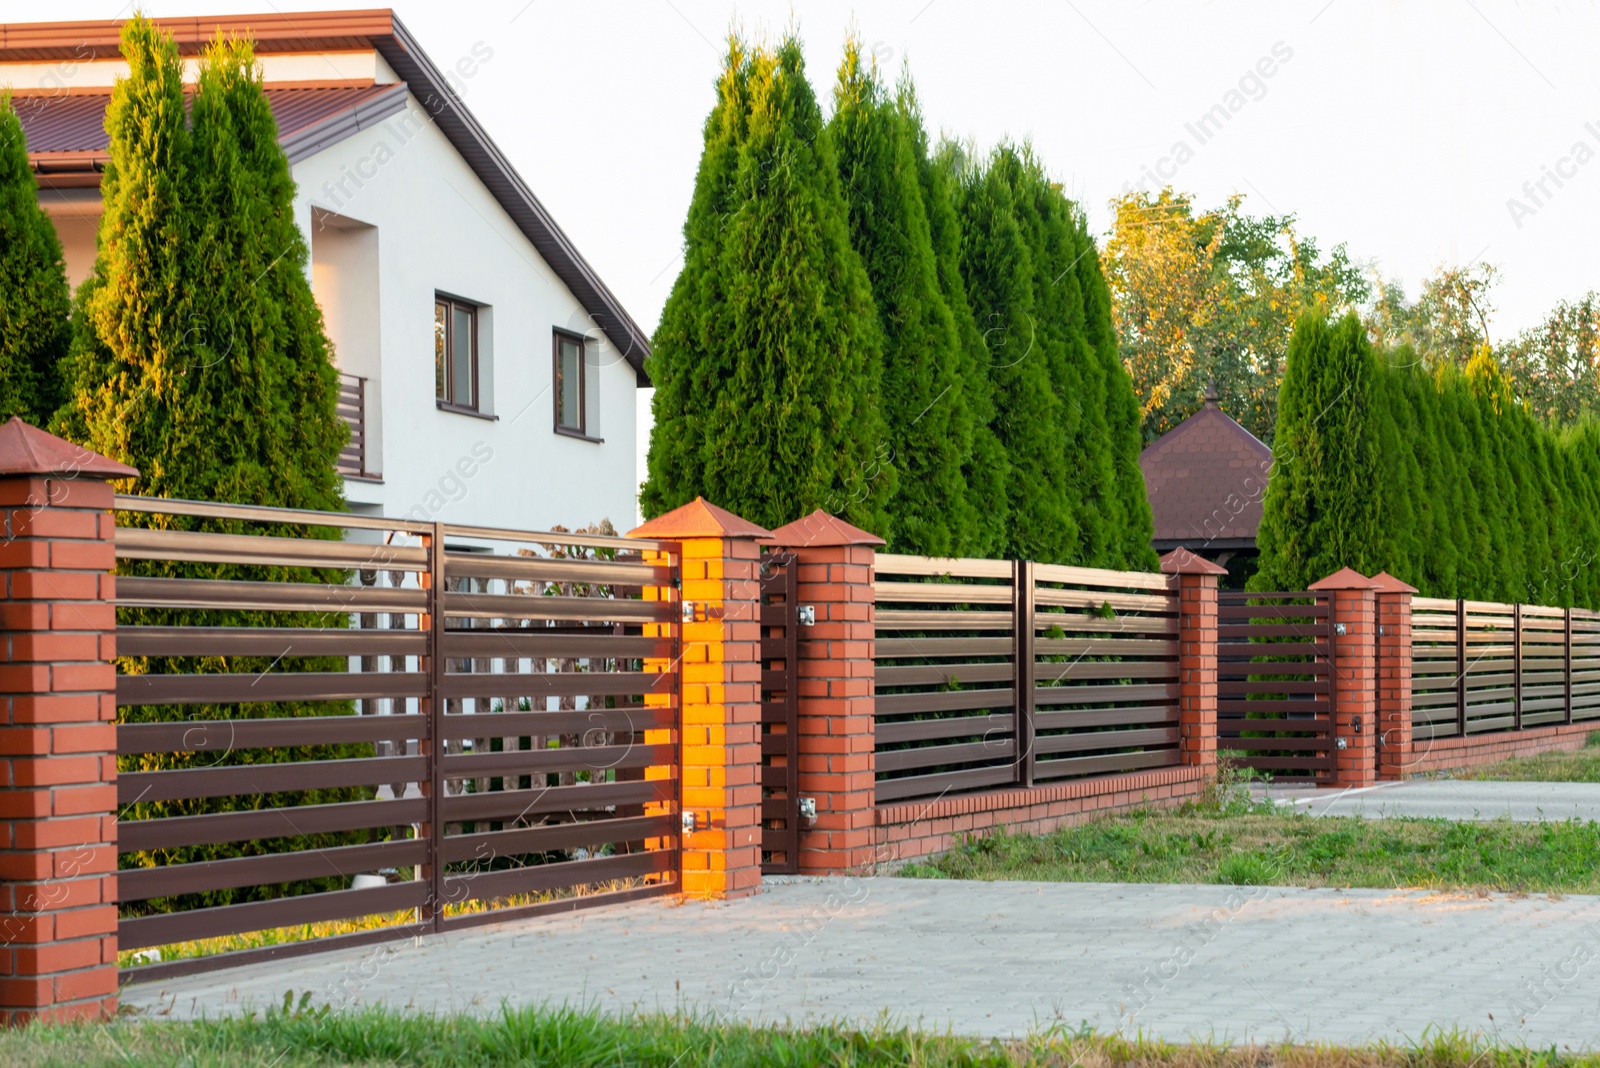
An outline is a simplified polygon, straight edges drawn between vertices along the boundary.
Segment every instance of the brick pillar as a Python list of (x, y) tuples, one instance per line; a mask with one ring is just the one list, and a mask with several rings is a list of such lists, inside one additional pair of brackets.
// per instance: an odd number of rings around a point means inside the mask
[(772, 533), (699, 498), (628, 533), (630, 537), (669, 539), (681, 542), (681, 601), (693, 605), (694, 621), (682, 623), (681, 694), (681, 811), (695, 815), (697, 828), (683, 837), (681, 887), (685, 894), (707, 898), (730, 898), (755, 892), (759, 888), (761, 855), (760, 780), (761, 753), (759, 544)]
[(797, 553), (799, 603), (815, 608), (815, 625), (799, 631), (799, 793), (817, 802), (816, 825), (801, 828), (799, 861), (801, 873), (820, 874), (864, 869), (873, 862), (875, 818), (875, 636), (873, 578), (875, 550), (884, 540), (819, 510), (774, 532), (773, 544)]
[(1307, 587), (1318, 595), (1317, 602), (1331, 607), (1333, 661), (1335, 776), (1330, 785), (1340, 787), (1364, 787), (1376, 784), (1377, 766), (1376, 583), (1347, 567)]
[(1378, 778), (1382, 780), (1403, 780), (1413, 765), (1411, 605), (1417, 589), (1384, 572), (1374, 576), (1378, 632), (1376, 666), (1378, 741)]
[(107, 480), (136, 476), (135, 470), (60, 440), (13, 418), (0, 429), (0, 715), (0, 1009), (0, 1023), (13, 1025), (32, 1020), (96, 1020), (114, 1017), (117, 1003), (116, 814), (115, 646), (113, 491)]
[(1180, 699), (1179, 708), (1181, 760), (1185, 764), (1215, 768), (1217, 748), (1218, 654), (1218, 576), (1226, 573), (1226, 569), (1181, 547), (1160, 558), (1160, 571), (1178, 577)]

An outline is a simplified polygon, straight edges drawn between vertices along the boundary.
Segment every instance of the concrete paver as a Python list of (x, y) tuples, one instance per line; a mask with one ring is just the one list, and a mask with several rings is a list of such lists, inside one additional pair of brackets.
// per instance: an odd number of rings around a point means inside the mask
[(589, 1005), (608, 1011), (693, 1011), (741, 1021), (891, 1020), (968, 1034), (1006, 1036), (1080, 1023), (1174, 1039), (1353, 1041), (1418, 1038), (1428, 1028), (1458, 1028), (1521, 1043), (1600, 1049), (1600, 897), (1512, 897), (1412, 891), (914, 880), (888, 877), (770, 881), (758, 897), (725, 903), (645, 901), (493, 926), (378, 948), (347, 950), (126, 988), (123, 1004), (180, 1018), (280, 1004), (287, 989), (338, 1005), (383, 1004), (426, 1011), (491, 1012), (504, 1002)]
[(1367, 789), (1341, 791), (1314, 788), (1270, 788), (1265, 793), (1280, 803), (1297, 807), (1316, 815), (1374, 818), (1411, 817), (1479, 821), (1507, 818), (1517, 821), (1600, 821), (1600, 784), (1417, 779), (1383, 784)]

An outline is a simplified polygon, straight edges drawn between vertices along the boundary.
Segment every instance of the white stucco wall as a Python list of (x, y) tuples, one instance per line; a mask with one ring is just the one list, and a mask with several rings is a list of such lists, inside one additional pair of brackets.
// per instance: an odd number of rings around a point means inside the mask
[[(590, 318), (413, 99), (409, 110), (295, 165), (298, 219), (313, 241), (312, 284), (327, 301), (331, 332), (348, 336), (350, 312), (333, 306), (337, 292), (378, 293), (377, 374), (368, 344), (350, 353), (350, 371), (369, 375), (369, 396), (382, 406), (381, 454), (367, 464), (384, 475), (382, 485), (347, 480), (350, 503), (385, 515), (533, 529), (559, 524), (574, 528), (606, 518), (625, 531), (636, 517), (636, 373), (592, 324)], [(432, 342), (434, 293), (447, 293), (486, 306), (480, 317), (480, 371), (484, 403), (493, 420), (436, 409)], [(599, 444), (554, 433), (552, 343), (555, 328), (583, 333), (599, 353), (591, 363), (590, 390), (598, 388)], [(378, 249), (375, 281), (353, 279), (348, 241), (318, 241), (313, 214), (324, 210), (368, 227)], [(319, 243), (326, 249), (322, 266), (315, 261)]]

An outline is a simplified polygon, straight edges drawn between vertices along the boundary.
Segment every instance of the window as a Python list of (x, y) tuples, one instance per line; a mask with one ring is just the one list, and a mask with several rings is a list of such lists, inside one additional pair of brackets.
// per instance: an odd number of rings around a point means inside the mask
[(587, 417), (588, 388), (585, 353), (585, 341), (582, 337), (557, 331), (554, 337), (555, 428), (557, 432), (586, 438), (591, 437), (590, 421)]
[(478, 342), (478, 310), (476, 306), (449, 298), (435, 297), (436, 396), (440, 407), (476, 411), (479, 407)]

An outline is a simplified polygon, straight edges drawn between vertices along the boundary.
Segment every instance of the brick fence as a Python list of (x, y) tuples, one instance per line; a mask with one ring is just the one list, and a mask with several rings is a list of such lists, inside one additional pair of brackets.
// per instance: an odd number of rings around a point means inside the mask
[[(818, 511), (772, 533), (699, 499), (633, 532), (681, 546), (681, 572), (648, 588), (652, 600), (684, 602), (648, 625), (653, 635), (681, 637), (680, 689), (651, 697), (661, 709), (676, 701), (682, 835), (676, 886), (683, 894), (724, 899), (758, 891), (761, 880), (763, 738), (760, 568), (762, 545), (794, 554), (798, 595), (815, 620), (800, 629), (796, 669), (798, 793), (815, 802), (815, 815), (802, 823), (798, 868), (807, 874), (846, 871), (938, 853), (968, 835), (994, 831), (1040, 832), (1134, 806), (1171, 806), (1195, 797), (1215, 776), (1218, 733), (1218, 573), (1222, 570), (1181, 549), (1161, 559), (1168, 580), (1116, 573), (1158, 593), (1123, 599), (1138, 606), (1163, 597), (1176, 641), (1151, 677), (1167, 679), (1161, 720), (1130, 752), (1148, 764), (1035, 785), (1024, 775), (1014, 785), (958, 791), (929, 799), (876, 803), (875, 536)], [(103, 1018), (115, 1012), (117, 977), (117, 768), (113, 496), (108, 482), (135, 472), (14, 421), (0, 428), (0, 769), (0, 896), (6, 915), (0, 949), (0, 1021)], [(1344, 568), (1311, 588), (1332, 609), (1337, 785), (1356, 785), (1584, 744), (1592, 726), (1567, 723), (1431, 739), (1412, 732), (1412, 588), (1388, 575), (1370, 579)], [(1031, 733), (1017, 733), (1014, 758), (1029, 761)], [(973, 586), (993, 604), (1007, 588)], [(661, 728), (648, 740), (669, 748), (673, 731)], [(676, 818), (662, 799), (655, 819)]]

